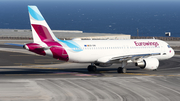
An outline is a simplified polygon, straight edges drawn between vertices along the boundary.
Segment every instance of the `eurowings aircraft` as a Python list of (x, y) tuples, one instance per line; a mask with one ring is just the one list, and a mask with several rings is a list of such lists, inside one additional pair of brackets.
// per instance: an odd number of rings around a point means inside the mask
[(87, 67), (88, 71), (93, 72), (97, 70), (96, 66), (105, 67), (111, 66), (114, 63), (119, 63), (120, 67), (117, 70), (118, 73), (123, 73), (127, 72), (125, 66), (129, 63), (133, 63), (137, 66), (143, 69), (150, 70), (155, 70), (158, 68), (159, 64), (159, 60), (163, 60), (168, 59), (174, 56), (174, 50), (165, 42), (160, 40), (152, 39), (141, 39), (119, 40), (61, 40), (56, 37), (53, 33), (38, 9), (36, 6), (28, 6), (29, 15), (31, 24), (33, 39), (33, 43), (29, 43), (24, 45), (23, 47), (28, 50), (37, 54), (47, 56), (51, 56), (56, 59), (65, 61), (69, 62), (84, 63), (89, 63), (91, 64)]

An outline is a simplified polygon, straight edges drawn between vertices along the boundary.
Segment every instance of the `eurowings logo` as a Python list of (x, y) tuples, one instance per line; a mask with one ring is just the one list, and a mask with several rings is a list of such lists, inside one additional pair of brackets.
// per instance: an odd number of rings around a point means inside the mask
[(135, 45), (138, 46), (155, 46), (155, 47), (159, 46), (158, 42), (148, 42), (150, 41), (146, 42), (140, 42), (134, 41)]

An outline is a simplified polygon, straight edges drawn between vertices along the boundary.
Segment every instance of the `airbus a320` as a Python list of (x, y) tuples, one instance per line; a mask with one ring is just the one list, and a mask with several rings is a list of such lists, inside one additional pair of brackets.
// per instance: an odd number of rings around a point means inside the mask
[(35, 53), (40, 54), (38, 55), (50, 56), (56, 59), (65, 61), (69, 62), (84, 63), (90, 63), (90, 65), (86, 68), (91, 72), (95, 72), (97, 69), (96, 65), (97, 66), (104, 67), (108, 67), (115, 63), (119, 63), (120, 67), (118, 67), (117, 72), (120, 73), (126, 73), (126, 69), (125, 66), (129, 63), (133, 63), (137, 66), (143, 69), (150, 70), (155, 70), (158, 68), (159, 64), (159, 60), (163, 60), (168, 59), (174, 56), (174, 50), (165, 42), (160, 40), (154, 39), (141, 39), (119, 40), (61, 40), (59, 39), (55, 36), (46, 22), (44, 18), (36, 6), (28, 6), (29, 15), (31, 24), (33, 39), (33, 43), (29, 43), (24, 45), (23, 47), (28, 50)]

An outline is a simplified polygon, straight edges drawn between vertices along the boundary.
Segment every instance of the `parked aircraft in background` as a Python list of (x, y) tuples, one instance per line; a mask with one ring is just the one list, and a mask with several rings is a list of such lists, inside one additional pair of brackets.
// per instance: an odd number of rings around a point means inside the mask
[(135, 63), (136, 66), (138, 66), (143, 69), (151, 70), (155, 70), (158, 68), (159, 64), (159, 60), (163, 60), (168, 59), (174, 56), (174, 50), (165, 42), (160, 40), (152, 39), (146, 39), (114, 40), (61, 40), (55, 37), (55, 36), (48, 25), (45, 20), (36, 6), (28, 6), (29, 15), (31, 24), (33, 39), (34, 42), (32, 43), (25, 44), (23, 47), (28, 50), (37, 54), (47, 56), (51, 56), (56, 59), (65, 61), (69, 62), (84, 63), (88, 63), (92, 64), (87, 67), (88, 71), (92, 72), (96, 71), (96, 66), (105, 67), (111, 66), (114, 63), (118, 63), (121, 65), (120, 66), (117, 70), (118, 73), (123, 73), (127, 72), (125, 66), (129, 63)]

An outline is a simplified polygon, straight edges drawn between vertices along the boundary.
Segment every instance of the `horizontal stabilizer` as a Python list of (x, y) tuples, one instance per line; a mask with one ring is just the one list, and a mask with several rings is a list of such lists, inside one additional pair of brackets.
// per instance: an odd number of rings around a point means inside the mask
[(25, 45), (19, 44), (8, 43), (4, 43), (7, 45), (11, 45), (14, 46), (23, 47)]
[(46, 50), (51, 48), (54, 47), (59, 47), (57, 46), (49, 46), (51, 47), (47, 47), (35, 48), (38, 49), (42, 49)]

